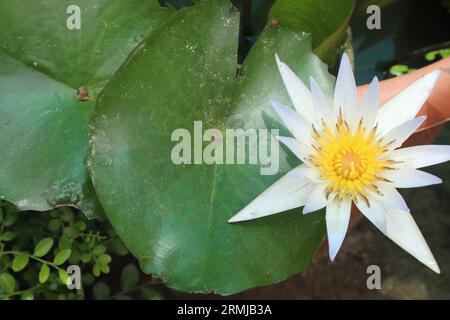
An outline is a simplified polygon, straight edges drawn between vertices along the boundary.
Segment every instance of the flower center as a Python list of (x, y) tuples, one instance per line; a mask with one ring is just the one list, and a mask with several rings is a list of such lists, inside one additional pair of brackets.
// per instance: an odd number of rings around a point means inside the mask
[(353, 150), (344, 150), (343, 152), (339, 153), (336, 157), (334, 161), (334, 168), (337, 175), (344, 179), (353, 180), (358, 178), (364, 171), (364, 166), (363, 162), (358, 153)]
[(393, 169), (389, 166), (394, 162), (382, 159), (382, 157), (386, 151), (386, 145), (384, 141), (376, 138), (376, 128), (369, 131), (364, 128), (361, 121), (356, 130), (352, 131), (342, 117), (340, 117), (334, 130), (330, 129), (324, 122), (320, 131), (313, 129), (313, 144), (314, 151), (309, 159), (313, 165), (318, 168), (322, 179), (330, 183), (326, 191), (327, 197), (331, 194), (335, 194), (341, 198), (350, 197), (354, 199), (361, 198), (367, 201), (367, 193), (371, 191), (379, 193), (376, 182), (387, 180), (379, 176), (380, 172)]

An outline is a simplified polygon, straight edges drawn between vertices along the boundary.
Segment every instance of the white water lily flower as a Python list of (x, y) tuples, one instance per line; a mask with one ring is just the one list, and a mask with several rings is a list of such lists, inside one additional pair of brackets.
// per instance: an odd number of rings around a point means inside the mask
[(289, 172), (228, 221), (235, 222), (259, 218), (303, 206), (303, 214), (309, 213), (326, 207), (326, 222), (330, 259), (334, 260), (347, 231), (352, 203), (383, 233), (420, 261), (436, 272), (440, 273), (437, 263), (410, 213), (407, 205), (396, 188), (412, 188), (442, 183), (441, 179), (418, 169), (450, 160), (450, 146), (428, 145), (398, 149), (403, 143), (424, 121), (425, 117), (414, 118), (432, 90), (440, 74), (439, 70), (430, 73), (413, 83), (379, 109), (379, 86), (377, 78), (372, 81), (360, 104), (357, 104), (356, 84), (348, 57), (344, 53), (340, 66), (333, 97), (326, 96), (314, 79), (310, 78), (310, 91), (288, 66), (275, 57), (279, 70), (295, 110), (273, 101), (273, 107), (294, 137), (278, 137), (303, 163)]

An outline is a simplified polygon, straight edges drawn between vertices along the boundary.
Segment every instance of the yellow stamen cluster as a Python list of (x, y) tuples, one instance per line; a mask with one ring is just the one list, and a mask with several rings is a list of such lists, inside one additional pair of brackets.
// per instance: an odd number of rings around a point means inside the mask
[(364, 127), (361, 120), (356, 130), (352, 131), (340, 114), (336, 127), (332, 129), (323, 122), (321, 130), (313, 129), (313, 147), (315, 151), (310, 158), (311, 163), (319, 169), (322, 179), (330, 183), (326, 191), (327, 198), (331, 194), (335, 194), (341, 199), (349, 197), (355, 200), (363, 198), (368, 204), (368, 199), (367, 194), (369, 190), (380, 194), (376, 182), (381, 181), (388, 181), (378, 175), (384, 170), (392, 170), (393, 161), (381, 159), (386, 150), (386, 143), (376, 138), (376, 127), (368, 132)]

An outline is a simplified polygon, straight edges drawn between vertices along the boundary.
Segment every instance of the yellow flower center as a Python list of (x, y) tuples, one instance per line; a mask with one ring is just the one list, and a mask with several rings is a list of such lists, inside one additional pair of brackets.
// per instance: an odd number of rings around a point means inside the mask
[(340, 115), (335, 130), (330, 129), (324, 122), (322, 125), (322, 130), (318, 131), (314, 127), (313, 142), (314, 153), (310, 158), (311, 163), (319, 169), (322, 179), (330, 183), (326, 191), (327, 198), (332, 193), (336, 194), (339, 198), (351, 197), (355, 200), (361, 198), (368, 202), (367, 192), (370, 191), (380, 193), (376, 184), (379, 181), (389, 181), (378, 175), (384, 170), (391, 170), (390, 165), (395, 162), (388, 160), (384, 160), (382, 157), (386, 151), (387, 144), (380, 139), (376, 139), (376, 128), (368, 131), (364, 128), (361, 121), (356, 130), (352, 131)]
[(337, 175), (344, 179), (351, 180), (357, 179), (364, 171), (365, 167), (365, 163), (360, 154), (357, 150), (350, 149), (346, 150), (343, 150), (337, 154), (334, 160), (334, 167)]

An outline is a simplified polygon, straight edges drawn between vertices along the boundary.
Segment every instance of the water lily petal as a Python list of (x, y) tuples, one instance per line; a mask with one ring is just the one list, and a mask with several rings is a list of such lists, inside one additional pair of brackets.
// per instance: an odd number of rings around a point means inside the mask
[(424, 122), (426, 118), (424, 115), (415, 119), (406, 122), (388, 132), (383, 138), (386, 143), (390, 143), (386, 147), (387, 150), (393, 150), (400, 147), (420, 126)]
[(374, 127), (378, 110), (379, 110), (379, 82), (377, 77), (374, 77), (363, 97), (361, 105), (359, 109), (359, 113), (358, 122), (361, 118), (366, 129), (370, 129)]
[(239, 212), (227, 221), (230, 222), (236, 222), (250, 220), (274, 214), (296, 208), (304, 205), (314, 187), (308, 179), (300, 179), (291, 175), (286, 174), (262, 193)]
[(306, 120), (301, 117), (299, 113), (294, 110), (275, 101), (272, 101), (272, 106), (287, 128), (293, 135), (296, 139), (306, 144), (309, 144), (309, 140), (311, 135), (312, 130), (312, 126)]
[(416, 146), (399, 149), (395, 150), (389, 154), (389, 158), (395, 161), (399, 161), (404, 162), (405, 166), (409, 166), (413, 168), (421, 168), (448, 161), (450, 160), (450, 146), (446, 145), (423, 145), (421, 146)]
[(344, 53), (342, 57), (336, 83), (333, 102), (334, 113), (338, 114), (340, 109), (342, 110), (344, 117), (351, 128), (354, 128), (355, 121), (356, 99), (356, 84), (351, 64), (347, 55)]
[(402, 168), (384, 173), (383, 176), (384, 177), (392, 181), (393, 181), (393, 185), (397, 188), (411, 188), (427, 186), (442, 183), (442, 180), (438, 177), (423, 171), (411, 168), (406, 167), (402, 167)]
[(312, 148), (302, 143), (298, 140), (293, 138), (280, 136), (277, 136), (276, 139), (278, 140), (291, 150), (301, 161), (308, 164), (307, 155), (310, 154), (311, 149)]
[(405, 122), (415, 118), (420, 109), (427, 99), (431, 92), (440, 74), (440, 70), (435, 70), (419, 79), (414, 82), (391, 99), (380, 109), (377, 115), (378, 130), (382, 133), (385, 133), (402, 124)]
[(439, 267), (424, 238), (410, 213), (396, 209), (391, 208), (387, 208), (386, 212), (387, 234), (388, 237), (402, 248), (431, 269), (437, 273), (441, 273)]
[(306, 178), (315, 183), (323, 183), (323, 182), (320, 177), (320, 171), (315, 167), (309, 166), (304, 163), (303, 163), (287, 173), (288, 175), (302, 179)]
[(387, 227), (385, 209), (379, 201), (371, 197), (368, 204), (364, 199), (360, 199), (356, 203), (356, 205), (363, 215), (377, 227), (381, 231), (386, 235), (387, 233)]
[(330, 260), (334, 261), (335, 257), (341, 246), (346, 234), (349, 222), (351, 209), (351, 199), (339, 200), (335, 199), (327, 206), (326, 211), (326, 221), (329, 251)]
[(310, 84), (312, 96), (313, 105), (315, 109), (315, 111), (319, 118), (325, 120), (329, 124), (331, 124), (332, 116), (331, 118), (332, 111), (330, 102), (321, 89), (316, 80), (312, 77), (310, 77)]
[(381, 194), (375, 193), (371, 193), (371, 198), (377, 199), (383, 203), (392, 207), (405, 211), (410, 211), (406, 202), (400, 193), (395, 189), (395, 184), (389, 183), (385, 183), (379, 182), (377, 185)]
[(319, 210), (327, 206), (330, 201), (326, 198), (325, 193), (326, 187), (327, 189), (327, 184), (321, 183), (323, 184), (318, 184), (309, 196), (309, 198), (306, 203), (303, 209), (303, 214), (305, 214)]
[(309, 122), (313, 123), (315, 118), (313, 105), (312, 100), (311, 93), (307, 87), (287, 65), (280, 60), (277, 54), (275, 56), (277, 65), (285, 86), (287, 90), (293, 104), (298, 113)]

